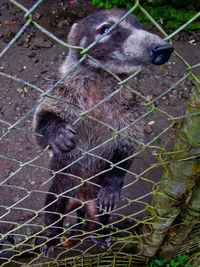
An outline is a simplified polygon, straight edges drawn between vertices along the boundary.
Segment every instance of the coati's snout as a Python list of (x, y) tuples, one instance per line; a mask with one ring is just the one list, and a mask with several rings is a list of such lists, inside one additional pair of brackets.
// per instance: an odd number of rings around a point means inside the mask
[[(96, 41), (98, 41), (86, 52), (97, 61), (93, 61), (88, 58), (81, 64), (94, 69), (100, 69), (103, 64), (105, 66), (113, 72), (117, 74), (130, 74), (151, 64), (160, 65), (165, 63), (169, 59), (171, 54), (173, 51), (173, 47), (162, 39), (157, 34), (153, 34), (143, 29), (138, 20), (133, 14), (129, 14), (121, 23), (112, 28), (126, 12), (126, 11), (119, 9), (112, 9), (108, 10), (101, 10), (89, 15), (73, 25), (68, 36), (68, 43), (75, 46), (79, 46), (86, 48)], [(69, 53), (64, 63), (60, 69), (62, 76), (82, 57), (81, 50), (69, 49)]]
[(135, 66), (135, 70), (144, 68), (145, 67), (151, 64), (158, 65), (164, 64), (170, 57), (173, 51), (173, 46), (169, 44), (160, 38), (157, 34), (153, 34), (141, 28), (136, 28), (132, 26), (133, 27), (129, 29), (131, 33), (122, 45), (122, 52), (128, 59), (125, 61), (128, 62), (132, 70)]
[(151, 63), (155, 65), (161, 65), (168, 61), (171, 55), (174, 50), (173, 46), (168, 44), (164, 44), (166, 45), (154, 45), (150, 46), (149, 50), (150, 60), (151, 58)]

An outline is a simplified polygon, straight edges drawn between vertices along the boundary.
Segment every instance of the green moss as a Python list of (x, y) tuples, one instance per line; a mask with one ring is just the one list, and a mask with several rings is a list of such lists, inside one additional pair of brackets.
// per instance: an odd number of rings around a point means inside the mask
[[(159, 259), (155, 257), (150, 261), (147, 267), (156, 267), (161, 266), (165, 267), (166, 266), (173, 267), (186, 266), (187, 263), (189, 259), (189, 256), (182, 254), (184, 255), (176, 255), (178, 256), (174, 259), (172, 259), (168, 261), (164, 259)], [(187, 266), (191, 266), (189, 263)]]
[[(187, 6), (187, 8), (183, 9), (179, 9), (174, 7), (171, 5), (156, 6), (151, 6), (147, 4), (142, 5), (146, 11), (157, 21), (162, 24), (165, 28), (176, 29), (185, 23), (198, 13), (192, 5)], [(196, 22), (192, 22), (194, 23), (189, 24), (186, 29), (191, 30), (200, 30), (200, 23)], [(147, 22), (147, 18), (146, 18), (141, 14), (140, 14), (142, 17), (142, 21)]]
[[(170, 2), (163, 0), (150, 0), (146, 1), (140, 1), (142, 6), (156, 21), (163, 25), (164, 28), (169, 29), (173, 29), (173, 30), (178, 28), (189, 20), (197, 14), (195, 1), (192, 0), (184, 2), (184, 8), (180, 6), (183, 1), (171, 0), (172, 4)], [(92, 0), (92, 3), (99, 6), (107, 9), (112, 8), (119, 8), (123, 7), (124, 8), (129, 9), (133, 6), (135, 2), (134, 0), (130, 1), (120, 0)], [(141, 22), (150, 24), (150, 22), (144, 14), (138, 9), (134, 12)], [(200, 21), (196, 21), (189, 24), (185, 29), (190, 30), (200, 30)]]
[(119, 8), (123, 7), (124, 8), (129, 9), (133, 6), (135, 1), (134, 0), (127, 2), (129, 1), (123, 0), (92, 0), (92, 3), (99, 6), (100, 7), (107, 8), (105, 9), (115, 8)]

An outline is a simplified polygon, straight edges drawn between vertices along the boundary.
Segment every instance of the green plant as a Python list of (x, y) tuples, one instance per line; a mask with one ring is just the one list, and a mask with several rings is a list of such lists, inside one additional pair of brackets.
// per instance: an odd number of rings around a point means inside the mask
[[(151, 260), (147, 266), (148, 267), (156, 267), (161, 266), (165, 267), (166, 266), (173, 267), (177, 267), (186, 266), (188, 260), (189, 260), (189, 256), (184, 254), (182, 255), (177, 255), (177, 257), (173, 259), (168, 260), (168, 261), (164, 259), (159, 259), (155, 257)], [(189, 267), (192, 265), (190, 264), (187, 265)]]
[[(166, 29), (176, 29), (196, 15), (197, 11), (200, 7), (196, 3), (196, 2), (192, 0), (186, 2), (184, 1), (180, 2), (179, 0), (168, 1), (160, 0), (154, 0), (142, 1), (139, 2), (142, 6), (155, 20), (161, 24), (163, 24)], [(107, 9), (114, 8), (124, 8), (129, 9), (135, 4), (134, 0), (129, 1), (123, 0), (91, 0), (93, 4), (94, 4)], [(149, 21), (138, 8), (135, 13), (141, 22), (149, 24)], [(200, 30), (200, 25), (197, 20), (191, 23), (185, 28), (188, 30)], [(182, 6), (183, 2), (184, 2), (184, 6)]]
[(92, 3), (99, 6), (100, 7), (107, 8), (105, 9), (114, 8), (118, 8), (123, 7), (127, 9), (129, 9), (133, 6), (135, 1), (133, 0), (129, 1), (129, 2), (125, 0), (92, 0)]
[(170, 265), (173, 267), (181, 266), (187, 262), (188, 258), (188, 256), (186, 255), (178, 255), (176, 259), (171, 259), (170, 261)]
[(162, 259), (157, 259), (155, 258), (151, 260), (147, 267), (153, 267), (160, 266), (164, 266), (164, 265), (166, 262), (166, 260)]

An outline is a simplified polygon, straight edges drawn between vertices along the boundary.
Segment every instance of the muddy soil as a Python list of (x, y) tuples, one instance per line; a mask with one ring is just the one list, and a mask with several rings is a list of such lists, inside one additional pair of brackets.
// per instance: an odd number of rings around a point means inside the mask
[[(11, 76), (22, 80), (22, 82), (6, 77), (0, 76), (0, 136), (3, 136), (0, 146), (0, 167), (1, 177), (0, 196), (1, 194), (0, 213), (1, 219), (0, 224), (1, 232), (5, 234), (15, 228), (17, 224), (25, 226), (15, 232), (12, 236), (14, 244), (20, 243), (26, 235), (31, 236), (41, 229), (43, 222), (43, 214), (44, 199), (50, 185), (48, 163), (51, 156), (49, 152), (43, 153), (35, 141), (31, 126), (33, 113), (41, 94), (39, 88), (46, 91), (51, 84), (52, 77), (67, 54), (67, 49), (53, 40), (33, 26), (29, 26), (22, 35), (11, 47), (0, 60), (0, 71)], [(131, 86), (149, 99), (157, 98), (155, 106), (173, 117), (181, 116), (187, 107), (190, 91), (194, 84), (194, 79), (190, 76), (161, 97), (160, 95), (173, 85), (187, 73), (186, 65), (176, 56), (172, 55), (169, 61), (161, 67), (153, 66), (143, 71), (131, 80)], [(158, 160), (152, 155), (156, 148), (148, 148), (136, 156), (131, 169), (132, 173), (127, 175), (121, 203), (112, 219), (118, 218), (120, 214), (129, 216), (129, 220), (134, 224), (137, 220), (143, 218), (145, 203), (151, 203), (152, 186), (159, 180), (162, 173), (162, 168), (150, 168)], [(0, 4), (0, 50), (1, 52), (24, 24), (24, 13), (13, 5), (3, 0)], [(189, 65), (194, 65), (200, 62), (200, 41), (199, 33), (193, 32), (181, 32), (172, 39), (175, 50)], [(154, 109), (145, 119), (145, 145), (170, 125), (167, 116)], [(36, 21), (61, 39), (66, 40), (70, 22), (60, 21), (52, 26), (49, 22), (49, 15), (45, 16), (45, 11), (40, 5), (33, 14)], [(160, 136), (159, 142), (170, 150), (173, 142), (171, 134), (173, 130), (170, 130)], [(20, 3), (30, 8), (35, 1), (29, 1), (21, 0)], [(32, 84), (35, 88), (24, 84), (23, 81)], [(194, 70), (194, 73), (199, 74), (199, 68)], [(149, 27), (151, 31), (156, 31), (153, 27)], [(7, 247), (4, 240), (3, 248)], [(158, 145), (158, 141), (151, 144)], [(69, 223), (73, 220), (69, 218)], [(150, 170), (143, 172), (149, 168)]]

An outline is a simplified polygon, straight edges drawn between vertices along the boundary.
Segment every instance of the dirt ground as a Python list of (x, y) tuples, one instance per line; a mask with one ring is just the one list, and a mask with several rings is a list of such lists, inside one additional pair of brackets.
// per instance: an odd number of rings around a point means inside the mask
[[(40, 91), (12, 79), (0, 76), (0, 137), (4, 135), (0, 144), (0, 171), (1, 175), (0, 182), (0, 221), (1, 233), (6, 234), (18, 225), (29, 224), (14, 232), (13, 240), (16, 245), (23, 240), (25, 235), (33, 235), (43, 224), (43, 208), (45, 196), (51, 181), (44, 183), (49, 178), (48, 165), (50, 153), (42, 153), (34, 139), (34, 135), (30, 132), (33, 113), (34, 108), (40, 96)], [(67, 54), (67, 49), (51, 39), (31, 25), (24, 33), (0, 60), (0, 70), (4, 73), (23, 80), (46, 91), (51, 83), (51, 78)], [(158, 182), (162, 173), (162, 168), (150, 168), (157, 159), (152, 155), (156, 148), (148, 148), (136, 157), (131, 169), (133, 173), (142, 176), (137, 180), (132, 174), (127, 174), (125, 186), (122, 193), (122, 200), (116, 214), (128, 215), (132, 223), (143, 217), (145, 204), (151, 202), (150, 194), (153, 183)], [(186, 74), (186, 66), (177, 56), (173, 55), (169, 61), (161, 67), (153, 66), (143, 71), (131, 81), (131, 86), (150, 99), (158, 97)], [(190, 76), (156, 101), (156, 107), (173, 116), (178, 117), (184, 113), (189, 97), (190, 90), (194, 84), (194, 80)], [(24, 13), (13, 5), (4, 0), (0, 4), (0, 52), (4, 49), (8, 43), (24, 24)], [(185, 59), (191, 66), (200, 62), (200, 37), (198, 32), (181, 32), (172, 39), (175, 51)], [(170, 124), (166, 116), (155, 110), (145, 118), (145, 145)], [(47, 18), (43, 9), (39, 7), (34, 14), (36, 21), (61, 39), (66, 40), (69, 26), (66, 22), (55, 27), (49, 25), (49, 17)], [(169, 138), (171, 131), (167, 131), (159, 139), (163, 146)], [(6, 248), (5, 242), (10, 243), (4, 238), (2, 248)], [(28, 1), (29, 8), (36, 1)], [(19, 121), (15, 128), (8, 128)], [(27, 1), (21, 0), (21, 4), (27, 5)], [(172, 140), (167, 146), (169, 150), (172, 145)], [(199, 74), (199, 67), (193, 72)], [(142, 174), (148, 167), (150, 170)], [(150, 26), (151, 31), (156, 29)], [(113, 221), (116, 215), (113, 214)], [(159, 144), (154, 141), (154, 145)]]

